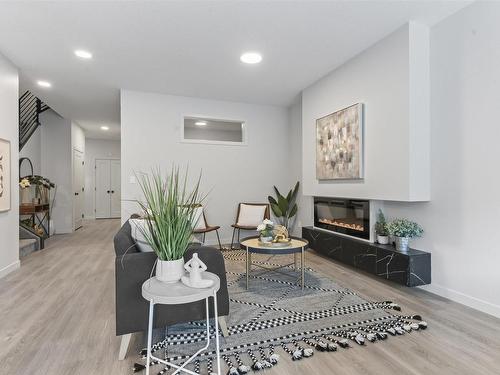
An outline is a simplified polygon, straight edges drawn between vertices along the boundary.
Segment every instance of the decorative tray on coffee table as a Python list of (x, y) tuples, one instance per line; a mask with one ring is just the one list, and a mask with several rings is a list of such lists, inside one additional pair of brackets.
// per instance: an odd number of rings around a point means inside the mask
[(286, 247), (290, 246), (291, 242), (291, 239), (289, 238), (286, 240), (281, 240), (277, 242), (263, 242), (259, 239), (258, 243), (259, 243), (260, 246), (267, 247), (276, 247), (274, 248)]

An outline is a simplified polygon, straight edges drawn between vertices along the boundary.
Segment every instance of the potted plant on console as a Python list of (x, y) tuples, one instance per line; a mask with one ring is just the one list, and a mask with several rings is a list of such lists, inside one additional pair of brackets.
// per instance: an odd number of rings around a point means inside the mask
[(184, 273), (184, 254), (191, 241), (196, 209), (202, 200), (199, 190), (201, 174), (192, 189), (188, 189), (188, 173), (181, 177), (179, 168), (173, 167), (165, 179), (157, 169), (150, 174), (139, 174), (137, 179), (144, 196), (144, 201), (140, 201), (139, 204), (144, 214), (143, 225), (137, 227), (158, 257), (156, 265), (156, 278), (162, 282), (171, 283), (178, 281)]
[(389, 242), (389, 236), (388, 225), (386, 221), (385, 216), (381, 209), (380, 208), (377, 214), (377, 221), (375, 225), (375, 230), (377, 237), (377, 242), (380, 244), (388, 244)]
[(409, 239), (416, 237), (420, 237), (424, 231), (421, 226), (415, 222), (405, 219), (400, 218), (392, 221), (388, 224), (388, 228), (389, 234), (395, 237), (396, 247), (397, 250), (403, 252), (408, 252), (408, 247)]

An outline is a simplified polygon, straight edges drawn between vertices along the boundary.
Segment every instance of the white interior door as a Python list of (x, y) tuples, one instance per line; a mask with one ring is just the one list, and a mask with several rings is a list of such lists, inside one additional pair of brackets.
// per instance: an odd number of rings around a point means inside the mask
[(95, 216), (97, 219), (108, 218), (118, 218), (121, 214), (121, 193), (120, 160), (100, 159), (96, 159), (95, 170)]
[(83, 226), (84, 208), (84, 157), (83, 153), (75, 149), (73, 151), (73, 184), (74, 196), (73, 213), (74, 219), (73, 221), (75, 230)]
[(110, 160), (96, 159), (95, 164), (95, 218), (109, 218), (111, 215), (110, 194)]
[(115, 218), (119, 218), (121, 215), (121, 166), (120, 160), (110, 160), (110, 178), (111, 198), (111, 202), (110, 217)]

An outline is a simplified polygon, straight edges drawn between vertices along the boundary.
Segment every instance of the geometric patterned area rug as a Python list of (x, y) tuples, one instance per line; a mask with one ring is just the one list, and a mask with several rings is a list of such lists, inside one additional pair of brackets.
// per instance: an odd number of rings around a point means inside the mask
[[(228, 338), (220, 337), (222, 374), (241, 375), (251, 371), (257, 371), (279, 364), (279, 356), (289, 356), (293, 361), (312, 357), (315, 352), (338, 352), (360, 345), (370, 345), (370, 342), (382, 341), (392, 336), (399, 336), (426, 328), (426, 324), (419, 315), (401, 315), (399, 306), (391, 301), (368, 301), (342, 285), (308, 268), (305, 274), (305, 289), (301, 289), (298, 280), (299, 273), (291, 266), (282, 268), (280, 273), (257, 269), (252, 270), (248, 291), (245, 286), (245, 254), (242, 250), (224, 251), (230, 302), (230, 314), (227, 321), (229, 333)], [(155, 354), (174, 362), (182, 362), (204, 345), (206, 338), (205, 321), (175, 325), (169, 328), (167, 337), (153, 346)], [(209, 374), (215, 369), (215, 340), (188, 368), (198, 373)], [(274, 256), (252, 254), (252, 260), (266, 266), (275, 266), (292, 263), (293, 256)], [(153, 374), (166, 374), (171, 370), (161, 365), (153, 364)], [(135, 363), (134, 372), (145, 369), (143, 364)], [(211, 336), (215, 330), (212, 324)]]

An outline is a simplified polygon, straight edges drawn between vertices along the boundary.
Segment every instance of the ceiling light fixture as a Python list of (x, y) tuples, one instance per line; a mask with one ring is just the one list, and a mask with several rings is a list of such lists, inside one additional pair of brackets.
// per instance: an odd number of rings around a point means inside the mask
[(46, 88), (50, 88), (52, 86), (50, 82), (42, 80), (38, 80), (37, 83), (40, 86)]
[(108, 131), (109, 129), (109, 127), (107, 126), (101, 126), (100, 129), (104, 131)]
[(84, 50), (75, 50), (74, 53), (77, 57), (84, 59), (91, 59), (93, 55), (89, 52)]
[(262, 60), (262, 56), (260, 53), (256, 52), (245, 52), (240, 56), (240, 60), (245, 63), (248, 64), (256, 64), (261, 62)]
[(207, 122), (205, 121), (199, 121), (195, 122), (195, 125), (200, 126), (206, 126), (207, 124)]

